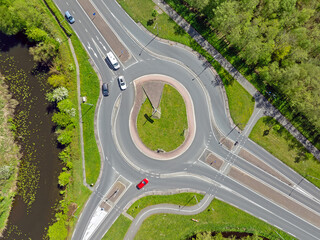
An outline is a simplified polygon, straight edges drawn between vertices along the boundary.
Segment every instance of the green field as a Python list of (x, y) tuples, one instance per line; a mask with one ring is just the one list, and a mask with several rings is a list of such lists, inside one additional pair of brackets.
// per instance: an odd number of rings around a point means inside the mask
[(131, 220), (121, 214), (108, 231), (104, 236), (102, 239), (103, 240), (123, 240), (126, 233), (130, 226), (131, 222)]
[(196, 204), (203, 199), (204, 196), (202, 194), (192, 193), (179, 193), (181, 194), (167, 195), (156, 195), (152, 196), (144, 197), (138, 200), (134, 203), (131, 206), (127, 211), (128, 214), (135, 218), (142, 209), (149, 206), (164, 203), (174, 204), (184, 206), (191, 206)]
[(272, 118), (268, 117), (263, 117), (257, 122), (249, 136), (250, 138), (264, 148), (273, 155), (304, 177), (314, 184), (320, 188), (320, 163), (304, 148), (302, 144), (295, 139), (285, 128), (279, 125), (277, 121)]
[[(196, 215), (184, 216), (185, 215), (162, 214), (153, 215), (146, 219), (143, 223), (134, 239), (137, 240), (157, 240), (164, 239), (168, 240), (185, 239), (193, 235), (198, 232), (210, 231), (211, 232), (242, 232), (251, 233), (271, 239), (279, 239), (279, 235), (284, 239), (293, 239), (291, 236), (257, 218), (254, 217), (232, 206), (216, 199), (214, 199), (206, 210)], [(193, 221), (190, 219), (195, 219), (199, 221), (198, 223)]]
[[(137, 234), (134, 240), (161, 240), (159, 239), (174, 240), (179, 239), (184, 240), (199, 232), (232, 232), (230, 231), (252, 233), (256, 235), (265, 237), (269, 239), (280, 239), (290, 240), (294, 238), (284, 232), (241, 210), (219, 200), (214, 199), (205, 211), (199, 214), (190, 216), (167, 214), (159, 214), (153, 215), (145, 220)], [(139, 211), (144, 207), (154, 204), (167, 203), (173, 203), (179, 205), (185, 205), (186, 201), (194, 198), (195, 193), (182, 193), (184, 194), (157, 196), (148, 196), (140, 199), (131, 206), (127, 212), (133, 216), (137, 215), (136, 209), (140, 204)], [(130, 226), (132, 221), (121, 215), (103, 238), (105, 240), (122, 240)], [(199, 222), (192, 222), (192, 218), (199, 220)], [(201, 195), (196, 194), (199, 201)], [(191, 205), (196, 204), (195, 200), (192, 204), (190, 200)]]
[(152, 150), (162, 149), (168, 152), (173, 150), (180, 146), (183, 142), (185, 138), (184, 135), (184, 131), (188, 128), (186, 110), (184, 101), (181, 95), (176, 89), (169, 85), (164, 85), (160, 106), (161, 118), (159, 119), (152, 118), (153, 122), (148, 121), (145, 116), (146, 113), (150, 118), (153, 110), (150, 102), (148, 97), (141, 107), (138, 115), (137, 122), (137, 127), (139, 135), (142, 141), (146, 146)]

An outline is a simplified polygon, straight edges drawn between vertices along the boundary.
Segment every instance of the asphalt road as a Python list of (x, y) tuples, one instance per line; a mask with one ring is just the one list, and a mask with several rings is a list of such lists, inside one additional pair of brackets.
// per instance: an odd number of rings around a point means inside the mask
[[(131, 57), (127, 62), (121, 62), (121, 68), (117, 71), (110, 70), (105, 60), (106, 53), (111, 50), (109, 46), (92, 22), (93, 16), (87, 15), (76, 1), (70, 1), (54, 0), (63, 14), (67, 9), (75, 17), (76, 21), (72, 26), (99, 71), (103, 82), (109, 82), (110, 96), (102, 100), (99, 108), (97, 121), (99, 138), (103, 153), (103, 168), (101, 177), (83, 211), (80, 217), (72, 239), (84, 239), (90, 221), (103, 198), (119, 175), (123, 176), (132, 183), (117, 203), (92, 233), (89, 239), (101, 239), (126, 206), (131, 200), (148, 191), (189, 188), (203, 191), (237, 207), (272, 224), (301, 239), (320, 239), (320, 229), (308, 222), (229, 177), (226, 172), (222, 172), (210, 167), (199, 160), (205, 148), (217, 154), (231, 166), (235, 166), (281, 192), (317, 213), (320, 214), (320, 191), (303, 178), (245, 136), (233, 130), (228, 137), (233, 141), (238, 141), (240, 146), (246, 149), (288, 178), (294, 184), (290, 186), (238, 156), (235, 150), (228, 150), (218, 143), (218, 137), (215, 133), (214, 128), (218, 129), (222, 134), (227, 135), (232, 129), (228, 118), (221, 88), (216, 81), (217, 77), (197, 55), (182, 47), (168, 44), (159, 41), (140, 28), (121, 8), (114, 0), (94, 0), (93, 4), (130, 53)], [(139, 151), (132, 140), (129, 131), (129, 116), (134, 100), (134, 91), (132, 81), (141, 76), (154, 73), (167, 75), (174, 78), (184, 85), (190, 94), (195, 108), (196, 134), (193, 142), (188, 150), (178, 157), (169, 161), (160, 161), (151, 159)], [(122, 92), (119, 88), (115, 78), (120, 75), (124, 75), (128, 84), (128, 89)], [(139, 191), (134, 187), (143, 177), (148, 177), (150, 182), (146, 187)]]

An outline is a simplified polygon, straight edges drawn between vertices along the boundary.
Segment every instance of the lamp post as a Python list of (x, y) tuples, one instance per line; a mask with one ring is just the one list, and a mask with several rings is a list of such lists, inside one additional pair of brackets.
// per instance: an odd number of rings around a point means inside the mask
[(90, 108), (83, 114), (82, 115), (79, 120), (80, 121), (81, 121), (83, 116), (95, 105), (89, 103), (83, 102), (83, 104), (91, 105), (90, 106)]
[(241, 123), (236, 124), (233, 128), (232, 128), (228, 134), (219, 141), (218, 142), (220, 145), (223, 141), (224, 140), (225, 140), (232, 132), (237, 126), (241, 125)]

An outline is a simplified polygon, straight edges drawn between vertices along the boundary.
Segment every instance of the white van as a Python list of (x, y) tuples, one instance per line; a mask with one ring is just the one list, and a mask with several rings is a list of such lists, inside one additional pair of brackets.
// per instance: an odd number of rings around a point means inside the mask
[(111, 51), (107, 53), (107, 57), (109, 61), (112, 65), (115, 70), (119, 69), (120, 67), (120, 65), (112, 52)]

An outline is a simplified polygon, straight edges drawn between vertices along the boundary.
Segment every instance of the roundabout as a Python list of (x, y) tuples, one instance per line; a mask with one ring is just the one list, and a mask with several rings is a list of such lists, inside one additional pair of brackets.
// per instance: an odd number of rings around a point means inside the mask
[[(123, 11), (115, 1), (109, 1), (108, 6), (103, 2), (94, 1), (101, 15), (105, 17), (105, 24), (110, 24), (117, 34), (112, 41), (105, 41), (104, 37), (112, 34), (101, 35), (99, 31), (93, 27), (87, 27), (98, 23), (98, 18), (90, 19), (81, 9), (77, 9), (77, 19), (81, 18), (82, 24), (74, 24), (73, 27), (90, 55), (103, 82), (107, 82), (110, 87), (110, 95), (100, 99), (95, 120), (98, 144), (101, 151), (101, 168), (100, 175), (91, 195), (78, 220), (73, 239), (101, 239), (120, 215), (125, 215), (128, 204), (146, 194), (152, 195), (161, 192), (171, 192), (183, 189), (205, 192), (208, 202), (215, 197), (222, 200), (298, 236), (305, 236), (313, 240), (318, 231), (313, 219), (305, 221), (303, 216), (299, 215), (300, 207), (298, 213), (291, 209), (287, 209), (283, 202), (288, 203), (293, 196), (307, 206), (318, 206), (314, 202), (293, 189), (293, 185), (289, 185), (259, 166), (251, 163), (244, 156), (239, 154), (240, 149), (264, 162), (268, 167), (295, 183), (301, 183), (300, 177), (254, 143), (245, 135), (234, 130), (229, 121), (228, 112), (218, 75), (201, 56), (180, 46), (162, 42), (155, 36), (150, 36)], [(137, 126), (137, 117), (144, 99), (142, 86), (148, 90), (154, 81), (156, 87), (166, 84), (175, 88), (184, 100), (188, 125), (183, 131), (185, 139), (181, 145), (174, 150), (166, 152), (148, 149), (139, 137)], [(121, 66), (117, 71), (110, 70), (106, 65), (104, 52), (115, 51)], [(118, 76), (124, 76), (128, 84), (126, 91), (121, 91), (116, 81)], [(149, 178), (149, 184), (139, 190), (135, 187), (144, 178)], [(153, 111), (151, 116), (160, 112), (159, 105), (153, 103)], [(58, 1), (61, 8), (68, 8), (64, 1)], [(139, 223), (134, 223), (133, 227), (135, 232)], [(78, 6), (76, 2), (71, 5), (75, 8)], [(124, 59), (125, 53), (131, 58)], [(124, 239), (134, 239), (134, 235)], [(164, 210), (159, 208), (155, 213)], [(226, 142), (230, 142), (230, 146), (226, 146)], [(154, 89), (159, 96), (158, 89)], [(318, 215), (313, 218), (319, 220)], [(87, 4), (91, 1), (82, 1)], [(277, 198), (281, 197), (281, 203)]]
[[(142, 153), (151, 158), (158, 160), (170, 160), (179, 156), (185, 152), (193, 142), (196, 130), (196, 127), (193, 102), (190, 95), (186, 88), (183, 85), (173, 78), (165, 75), (155, 74), (149, 74), (136, 79), (133, 81), (135, 93), (135, 98), (133, 106), (130, 114), (129, 121), (129, 128), (131, 137), (136, 146)], [(146, 98), (149, 98), (150, 102), (160, 102), (163, 84), (168, 84), (173, 87), (179, 92), (183, 99), (186, 107), (186, 111), (188, 127), (184, 132), (184, 136), (185, 138), (183, 142), (179, 147), (172, 151), (166, 152), (160, 150), (156, 151), (152, 151), (150, 148), (146, 147), (139, 136), (137, 126), (137, 118), (142, 104)], [(148, 91), (142, 86), (146, 86), (148, 83), (149, 85)]]

